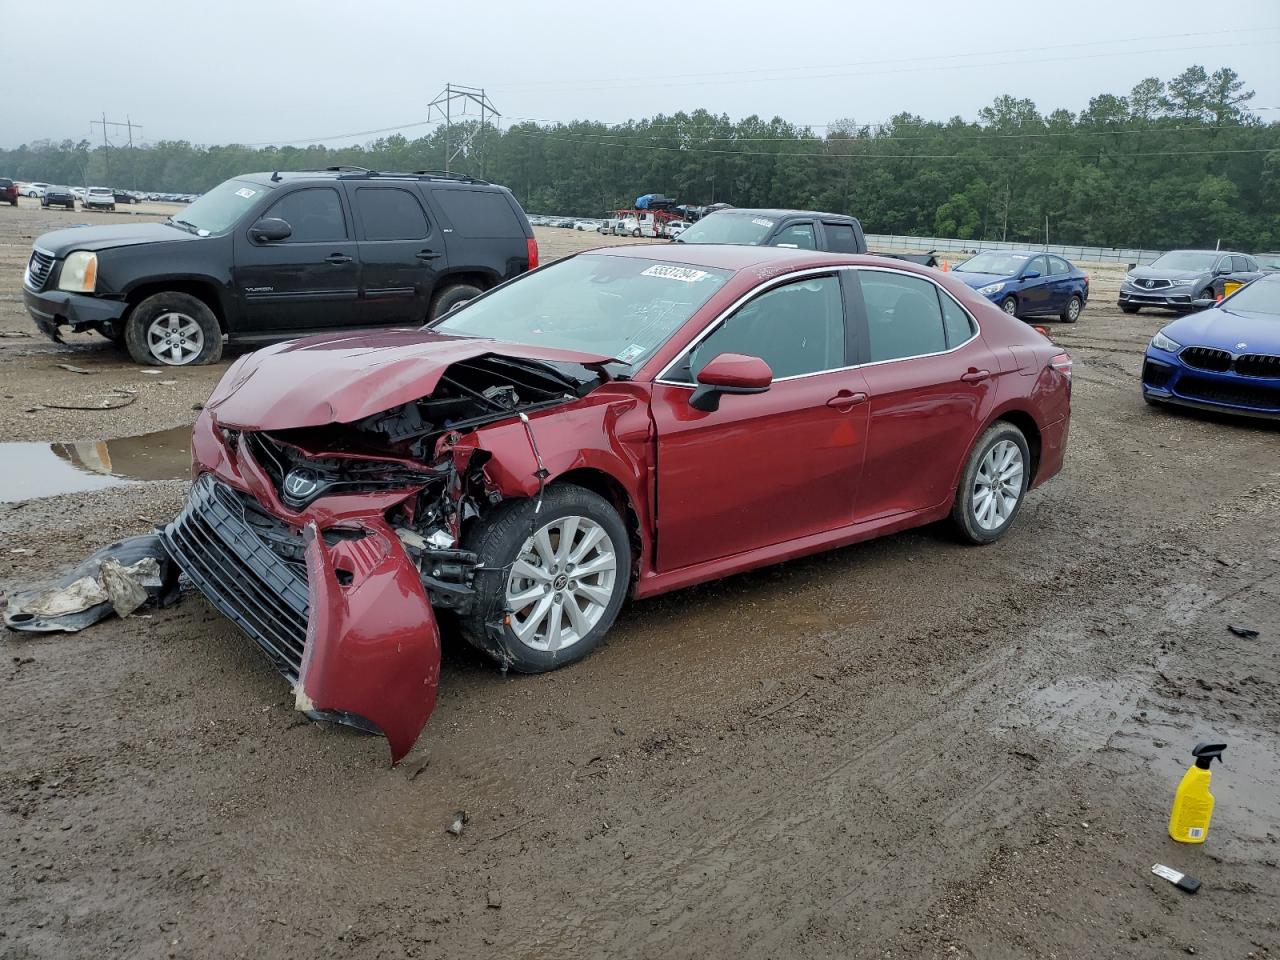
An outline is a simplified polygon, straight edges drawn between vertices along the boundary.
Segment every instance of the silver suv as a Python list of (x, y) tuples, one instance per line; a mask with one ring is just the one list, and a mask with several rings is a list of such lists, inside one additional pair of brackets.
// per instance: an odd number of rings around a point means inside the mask
[(1159, 307), (1181, 311), (1200, 309), (1210, 306), (1223, 291), (1225, 281), (1249, 282), (1263, 273), (1253, 256), (1229, 251), (1178, 250), (1164, 253), (1151, 264), (1132, 268), (1122, 282), (1118, 302), (1124, 313), (1136, 313), (1144, 306)]

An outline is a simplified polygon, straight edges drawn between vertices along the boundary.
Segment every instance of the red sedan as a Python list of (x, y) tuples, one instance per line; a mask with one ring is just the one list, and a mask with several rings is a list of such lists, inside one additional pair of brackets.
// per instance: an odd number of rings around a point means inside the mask
[(414, 743), (434, 705), (440, 650), (435, 611), (448, 611), (467, 639), (508, 668), (535, 673), (573, 662), (599, 645), (624, 602), (950, 517), (964, 540), (983, 545), (1003, 536), (1028, 492), (1061, 470), (1068, 431), (1071, 360), (1045, 338), (944, 273), (894, 260), (771, 248), (666, 245), (617, 247), (567, 258), (494, 289), (422, 330), (390, 329), (293, 341), (244, 356), (224, 376), (193, 429), (193, 493), (165, 534), (172, 554), (211, 602), (246, 631), (294, 684), (298, 709), (383, 733), (397, 761)]

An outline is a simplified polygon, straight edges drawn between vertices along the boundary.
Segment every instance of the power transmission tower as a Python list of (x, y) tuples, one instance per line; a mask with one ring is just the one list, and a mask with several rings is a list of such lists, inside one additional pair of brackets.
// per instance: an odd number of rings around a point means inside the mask
[[(441, 119), (445, 125), (445, 173), (449, 172), (451, 162), (459, 156), (467, 155), (478, 134), (482, 137), (486, 127), (488, 114), (497, 119), (501, 116), (483, 89), (447, 83), (444, 89), (429, 105), (428, 120)], [(480, 118), (479, 128), (470, 127), (462, 134), (455, 150), (453, 142), (452, 119), (455, 101), (460, 102), (460, 113), (465, 115), (470, 107), (478, 107)], [(482, 153), (480, 157), (482, 176), (484, 172), (484, 157)]]
[[(127, 114), (125, 122), (108, 121), (104, 112), (101, 120), (90, 121), (91, 134), (93, 126), (100, 126), (103, 131), (105, 178), (109, 185), (110, 179), (110, 143), (108, 137), (108, 128), (123, 128), (127, 130), (127, 143), (132, 161), (133, 155), (133, 130), (136, 126), (141, 136), (142, 125), (132, 124), (131, 119)], [(133, 171), (133, 188), (137, 189), (137, 177), (136, 164), (131, 164)]]

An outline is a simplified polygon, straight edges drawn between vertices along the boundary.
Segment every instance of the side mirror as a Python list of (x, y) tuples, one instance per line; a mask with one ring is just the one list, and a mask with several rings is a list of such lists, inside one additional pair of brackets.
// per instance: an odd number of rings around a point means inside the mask
[(761, 358), (731, 353), (722, 353), (711, 359), (697, 375), (698, 386), (690, 397), (689, 402), (693, 408), (706, 412), (718, 410), (721, 394), (753, 394), (766, 392), (772, 383), (773, 375), (767, 363)]
[(1040, 271), (1030, 270), (1025, 272), (1022, 276), (1022, 280), (1027, 280), (1039, 278), (1041, 276)]
[(249, 234), (252, 241), (265, 243), (282, 241), (288, 239), (292, 233), (291, 225), (286, 221), (278, 218), (265, 218), (258, 220), (250, 229)]

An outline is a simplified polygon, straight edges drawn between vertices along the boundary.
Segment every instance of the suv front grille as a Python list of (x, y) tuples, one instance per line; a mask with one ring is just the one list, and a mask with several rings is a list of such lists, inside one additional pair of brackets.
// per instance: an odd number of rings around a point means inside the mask
[(1189, 346), (1182, 349), (1178, 356), (1183, 363), (1190, 367), (1216, 372), (1225, 372), (1231, 369), (1232, 357), (1228, 351), (1212, 348), (1197, 346)]
[(255, 640), (285, 677), (296, 683), (304, 648), (310, 600), (304, 570), (283, 560), (247, 523), (245, 507), (237, 492), (206, 474), (195, 481), (185, 507), (164, 531), (165, 542), (177, 563), (213, 605)]
[(33, 249), (27, 268), (28, 284), (35, 292), (43, 289), (49, 278), (55, 259), (52, 255), (46, 254), (38, 250)]
[(1245, 354), (1237, 357), (1235, 361), (1235, 372), (1243, 376), (1280, 379), (1280, 356), (1260, 354)]

